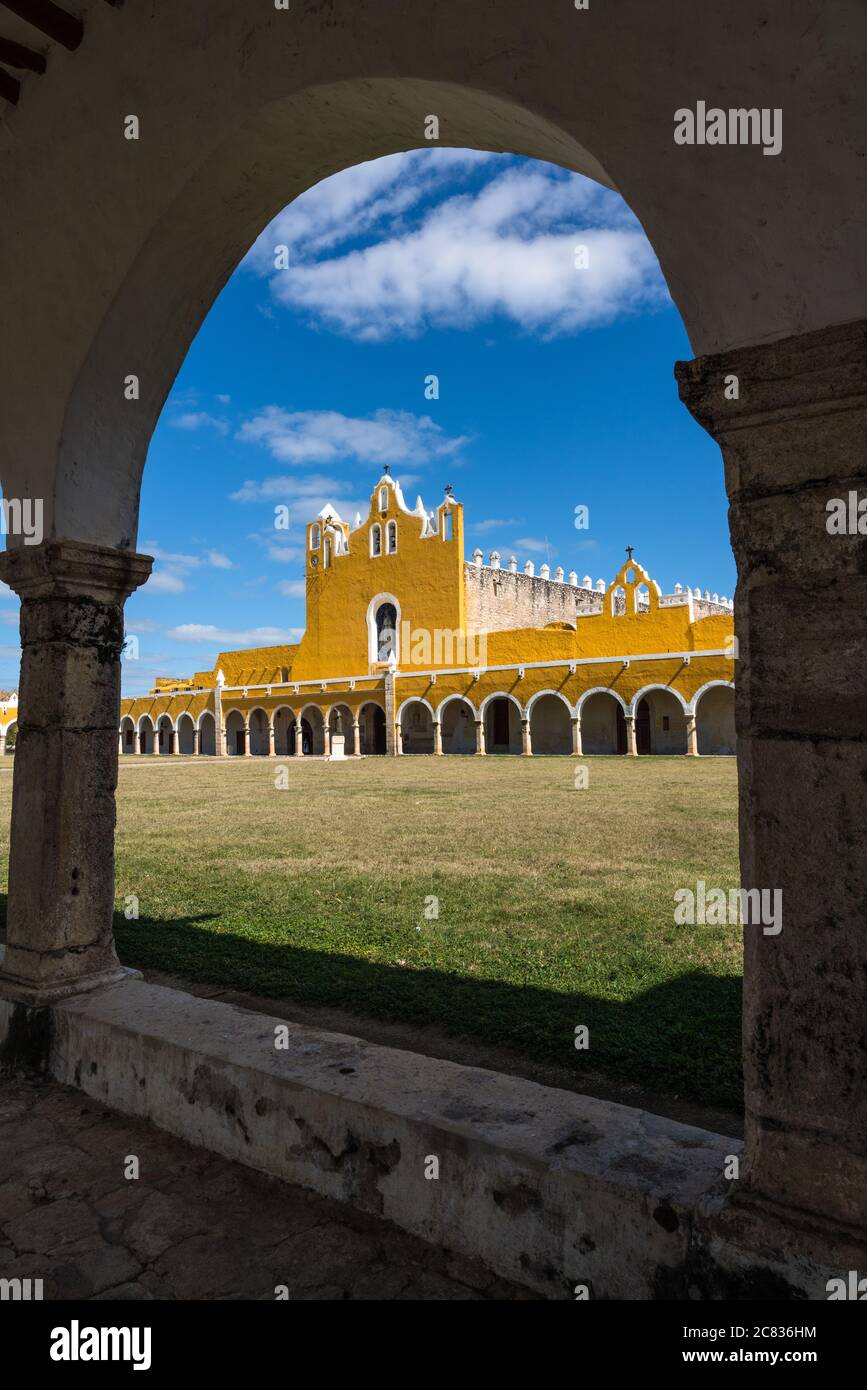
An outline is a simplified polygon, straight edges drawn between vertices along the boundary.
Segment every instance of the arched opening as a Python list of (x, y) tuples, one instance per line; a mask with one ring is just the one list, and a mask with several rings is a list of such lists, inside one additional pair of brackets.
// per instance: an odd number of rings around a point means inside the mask
[(515, 700), (505, 695), (496, 695), (485, 704), (484, 716), (486, 752), (490, 754), (522, 754), (521, 710)]
[(290, 707), (280, 706), (273, 715), (275, 753), (279, 756), (293, 756), (295, 752), (295, 713)]
[(440, 717), (442, 750), (444, 754), (474, 754), (476, 750), (475, 713), (469, 702), (464, 699), (453, 699), (446, 702), (440, 710)]
[(391, 603), (383, 603), (378, 606), (375, 615), (376, 637), (376, 662), (386, 662), (396, 653), (397, 635), (397, 612), (395, 606)]
[(673, 755), (685, 755), (687, 751), (687, 734), (685, 714), (681, 702), (671, 691), (655, 689), (642, 695), (636, 706), (636, 744), (638, 754)]
[(226, 752), (228, 756), (244, 756), (246, 752), (246, 734), (244, 717), (238, 709), (231, 709), (225, 717), (226, 743)]
[(434, 735), (432, 714), (427, 704), (420, 700), (412, 700), (402, 707), (400, 718), (401, 746), (403, 754), (434, 754)]
[(150, 755), (154, 753), (154, 731), (152, 722), (149, 717), (145, 715), (141, 719), (139, 725), (139, 749), (141, 754), (146, 755)]
[(359, 712), (359, 722), (361, 747), (360, 752), (364, 755), (381, 755), (387, 753), (387, 738), (385, 714), (381, 706), (370, 702), (363, 705)]
[(572, 749), (571, 718), (570, 708), (566, 700), (556, 694), (546, 693), (533, 700), (530, 715), (531, 748), (534, 755), (571, 754)]
[(699, 694), (695, 707), (698, 754), (706, 756), (730, 756), (736, 754), (737, 746), (735, 723), (735, 704), (734, 689), (729, 686), (719, 685), (708, 688)]
[(5, 753), (8, 754), (14, 752), (17, 738), (18, 727), (17, 721), (12, 723), (7, 727), (6, 732)]
[(121, 721), (120, 729), (121, 733), (121, 753), (124, 755), (133, 755), (136, 751), (136, 734), (134, 722), (130, 716), (125, 716)]
[(171, 718), (167, 715), (161, 715), (157, 724), (157, 748), (160, 755), (170, 755), (174, 753), (175, 747), (175, 732)]
[(216, 756), (216, 733), (215, 720), (213, 714), (209, 712), (204, 712), (199, 722), (199, 754), (211, 756)]
[(183, 713), (178, 720), (177, 730), (178, 750), (181, 755), (192, 755), (195, 750), (195, 727), (190, 714)]
[(582, 702), (581, 715), (582, 749), (585, 754), (625, 754), (627, 750), (626, 729), (623, 707), (613, 695), (603, 690), (590, 695)]
[(344, 738), (344, 756), (353, 756), (356, 752), (355, 743), (354, 722), (351, 709), (345, 703), (333, 707), (329, 713), (329, 731), (332, 741), (335, 734), (342, 734)]
[(325, 724), (323, 712), (319, 707), (312, 705), (307, 705), (302, 712), (302, 750), (305, 756), (324, 756), (325, 746), (324, 736), (325, 730)]
[(269, 723), (267, 714), (260, 708), (255, 708), (250, 713), (248, 718), (250, 745), (250, 751), (253, 756), (267, 756), (269, 752)]

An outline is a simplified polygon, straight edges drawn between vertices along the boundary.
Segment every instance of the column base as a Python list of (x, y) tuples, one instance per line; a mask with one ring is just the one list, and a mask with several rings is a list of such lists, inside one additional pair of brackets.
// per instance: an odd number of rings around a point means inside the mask
[(89, 975), (36, 985), (30, 982), (8, 974), (4, 970), (5, 948), (0, 945), (0, 998), (32, 1008), (46, 1007), (66, 999), (98, 989), (135, 979), (142, 979), (142, 971), (118, 965)]

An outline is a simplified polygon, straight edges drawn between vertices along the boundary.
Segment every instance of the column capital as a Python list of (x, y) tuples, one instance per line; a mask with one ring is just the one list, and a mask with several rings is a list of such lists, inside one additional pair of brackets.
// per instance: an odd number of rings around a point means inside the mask
[[(822, 415), (867, 404), (867, 321), (861, 320), (767, 343), (752, 345), (674, 363), (680, 398), (700, 424), (718, 441), (739, 430), (773, 425), (810, 415)], [(738, 398), (728, 399), (725, 393), (725, 377), (738, 377)]]
[(0, 576), (23, 600), (47, 598), (89, 597), (99, 602), (111, 604), (120, 603), (149, 578), (154, 558), (136, 552), (66, 540), (59, 540), (32, 547), (22, 546), (0, 553)]

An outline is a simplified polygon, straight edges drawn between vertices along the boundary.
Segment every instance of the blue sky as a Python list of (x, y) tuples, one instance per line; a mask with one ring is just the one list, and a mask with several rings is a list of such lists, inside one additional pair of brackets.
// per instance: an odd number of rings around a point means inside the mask
[[(430, 509), (449, 482), (465, 507), (468, 558), (475, 546), (563, 568), (609, 581), (629, 544), (667, 593), (677, 582), (732, 595), (734, 580), (720, 452), (678, 402), (672, 363), (693, 355), (649, 244), (621, 199), (590, 181), (536, 161), (464, 151), (423, 150), (371, 162), (329, 178), (295, 201), (266, 229), (216, 301), (189, 352), (153, 437), (143, 483), (138, 549), (157, 556), (153, 577), (127, 604), (127, 627), (139, 639), (139, 660), (124, 662), (124, 694), (146, 692), (156, 675), (185, 675), (210, 667), (219, 649), (296, 640), (303, 627), (304, 524), (328, 500), (349, 520), (362, 511), (386, 460), (402, 482), (410, 506), (419, 492)], [(0, 597), (0, 685), (17, 685), (14, 595)], [(290, 530), (274, 530), (274, 507), (290, 507)], [(574, 529), (575, 506), (589, 506), (590, 530)], [(425, 400), (425, 377), (439, 377), (439, 400)]]

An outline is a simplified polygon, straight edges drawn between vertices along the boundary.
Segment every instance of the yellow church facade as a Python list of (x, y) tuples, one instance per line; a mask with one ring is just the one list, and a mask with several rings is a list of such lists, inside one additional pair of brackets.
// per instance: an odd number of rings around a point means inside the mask
[(609, 584), (526, 563), (492, 553), (486, 563), (480, 550), (465, 560), (463, 508), (449, 487), (436, 510), (408, 506), (399, 483), (386, 471), (371, 495), (368, 516), (351, 525), (329, 506), (306, 526), (306, 630), (298, 644), (220, 653), (212, 669), (186, 678), (160, 677), (149, 696), (122, 700), (119, 736), (120, 754), (332, 758), (375, 755), (706, 754), (735, 753), (733, 604), (726, 598), (680, 587), (666, 596), (629, 549), (625, 563)]

